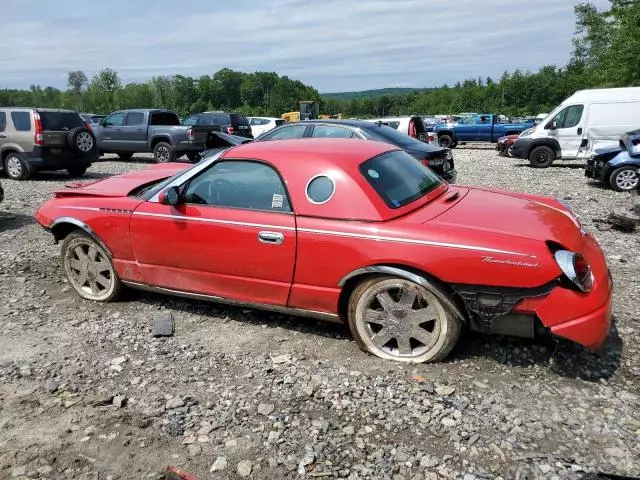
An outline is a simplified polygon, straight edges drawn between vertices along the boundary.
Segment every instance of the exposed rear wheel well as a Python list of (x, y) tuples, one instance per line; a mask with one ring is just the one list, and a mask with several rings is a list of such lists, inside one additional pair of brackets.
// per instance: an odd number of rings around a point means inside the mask
[(74, 231), (85, 231), (78, 226), (71, 223), (59, 223), (52, 228), (51, 232), (54, 236), (56, 243), (61, 241), (65, 239), (68, 235)]
[[(450, 286), (436, 277), (424, 271), (409, 266), (397, 264), (385, 264), (383, 265), (376, 265), (372, 267), (389, 267), (394, 268), (416, 275), (425, 279), (431, 283), (439, 287), (446, 293), (465, 322), (468, 321), (466, 308), (462, 299)], [(393, 274), (376, 271), (371, 271), (360, 274), (348, 279), (342, 287), (338, 302), (338, 311), (340, 318), (343, 322), (347, 323), (347, 315), (350, 297), (357, 286), (372, 277), (383, 275), (393, 276)]]
[(4, 160), (6, 159), (8, 155), (12, 153), (20, 154), (22, 153), (17, 150), (12, 148), (9, 148), (5, 150), (0, 154), (0, 159), (4, 165)]

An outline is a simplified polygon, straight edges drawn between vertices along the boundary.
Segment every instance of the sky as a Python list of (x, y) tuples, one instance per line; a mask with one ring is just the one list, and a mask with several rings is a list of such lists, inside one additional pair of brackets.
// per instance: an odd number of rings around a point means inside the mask
[[(123, 83), (143, 81), (155, 76), (179, 74), (197, 77), (226, 67), (247, 72), (272, 71), (300, 80), (322, 92), (354, 91), (390, 87), (431, 87), (477, 77), (499, 78), (505, 70), (535, 70), (547, 64), (566, 65), (571, 53), (571, 39), (575, 29), (574, 0), (317, 0), (109, 0), (81, 2), (74, 0), (1, 0), (0, 29), (0, 88), (27, 88), (32, 84), (65, 88), (69, 70), (82, 70), (90, 77), (105, 67), (116, 69)], [(594, 0), (599, 8), (608, 6), (608, 0)]]

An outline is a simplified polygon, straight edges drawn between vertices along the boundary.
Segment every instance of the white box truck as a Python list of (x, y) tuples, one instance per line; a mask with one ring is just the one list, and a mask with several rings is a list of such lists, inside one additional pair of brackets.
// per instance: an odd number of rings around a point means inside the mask
[(556, 160), (564, 160), (587, 159), (595, 155), (596, 149), (618, 146), (621, 137), (624, 133), (640, 128), (640, 87), (624, 88), (596, 89), (578, 91), (556, 108), (541, 122), (535, 127), (523, 132), (513, 146), (511, 152), (514, 157), (528, 159), (533, 167), (542, 168), (548, 167)]

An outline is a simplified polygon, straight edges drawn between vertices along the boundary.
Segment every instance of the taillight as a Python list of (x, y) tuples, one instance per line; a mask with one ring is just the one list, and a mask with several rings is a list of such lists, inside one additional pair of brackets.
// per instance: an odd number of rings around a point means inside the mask
[(190, 128), (186, 130), (187, 139), (190, 141), (194, 141), (195, 139), (195, 133), (192, 128)]
[(33, 113), (34, 118), (35, 134), (34, 143), (40, 146), (44, 145), (44, 141), (42, 124), (41, 119), (38, 112)]
[(409, 135), (414, 138), (417, 138), (416, 130), (415, 125), (415, 121), (413, 120), (411, 120), (409, 126)]
[(421, 163), (426, 166), (429, 166), (430, 164), (430, 163), (428, 158), (425, 158), (421, 160)]
[(83, 124), (84, 122), (84, 127), (90, 131), (93, 131), (91, 126), (88, 122), (84, 121)]
[(229, 126), (228, 128), (227, 126), (227, 133), (232, 134), (236, 133), (235, 132), (235, 130), (233, 126)]

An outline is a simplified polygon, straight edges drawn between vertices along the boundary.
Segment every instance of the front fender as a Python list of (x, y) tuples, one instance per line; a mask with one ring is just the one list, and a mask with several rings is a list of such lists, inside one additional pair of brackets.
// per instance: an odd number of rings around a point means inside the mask
[(611, 159), (610, 159), (608, 163), (610, 167), (617, 168), (624, 165), (629, 165), (636, 166), (640, 168), (640, 157), (631, 156), (627, 150), (622, 150)]
[(78, 228), (84, 231), (106, 251), (110, 258), (114, 258), (110, 250), (102, 241), (89, 225), (72, 217), (59, 217), (48, 227), (44, 227), (51, 232), (54, 236), (56, 243), (63, 239), (71, 230)]

